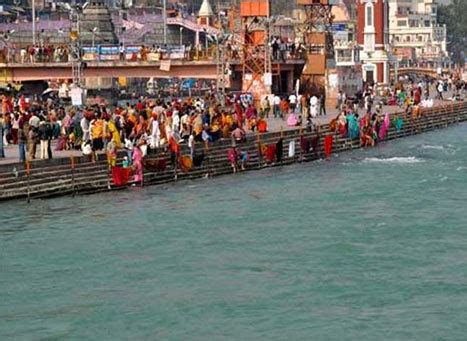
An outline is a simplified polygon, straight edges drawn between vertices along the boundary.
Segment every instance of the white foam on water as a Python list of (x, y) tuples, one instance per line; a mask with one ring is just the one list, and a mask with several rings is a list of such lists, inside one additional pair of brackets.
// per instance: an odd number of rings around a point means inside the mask
[(461, 171), (467, 169), (466, 167), (461, 166), (457, 168), (456, 171)]
[(382, 158), (365, 158), (362, 162), (369, 163), (376, 163), (397, 164), (411, 164), (424, 162), (425, 161), (412, 156), (410, 157), (402, 157)]
[(420, 148), (425, 149), (440, 150), (444, 150), (445, 148), (443, 146), (435, 145), (422, 145), (422, 147)]

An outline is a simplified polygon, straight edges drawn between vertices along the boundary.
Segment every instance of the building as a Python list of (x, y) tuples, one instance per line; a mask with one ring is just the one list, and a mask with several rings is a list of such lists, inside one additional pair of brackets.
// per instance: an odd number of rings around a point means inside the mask
[(435, 62), (439, 61), (447, 55), (447, 44), (446, 27), (437, 24), (437, 14), (438, 0), (389, 0), (389, 33), (394, 55), (401, 61), (431, 62)]
[(357, 22), (357, 40), (360, 47), (360, 59), (362, 66), (362, 72), (363, 80), (368, 83), (389, 84), (389, 61), (390, 57), (389, 38), (388, 30), (389, 26), (388, 7), (388, 0), (357, 0), (357, 11), (358, 15)]
[(334, 51), (336, 71), (339, 77), (339, 90), (349, 94), (354, 94), (362, 88), (361, 79), (359, 49), (360, 49), (356, 38), (357, 16), (354, 4), (350, 4), (342, 0), (336, 2), (331, 10), (334, 18), (332, 27)]
[(333, 38), (335, 54), (336, 64), (337, 67), (342, 66), (347, 66), (351, 67), (356, 66), (359, 60), (359, 47), (356, 38), (356, 17), (352, 16), (352, 13), (344, 2), (341, 2), (333, 6), (332, 13), (334, 18), (333, 23)]

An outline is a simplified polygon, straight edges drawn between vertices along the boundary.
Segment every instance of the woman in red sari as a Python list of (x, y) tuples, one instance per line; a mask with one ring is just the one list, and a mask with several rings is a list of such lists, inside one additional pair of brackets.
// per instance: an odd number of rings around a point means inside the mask
[(237, 120), (237, 124), (241, 129), (243, 126), (243, 119), (244, 121), (243, 114), (243, 109), (240, 103), (240, 101), (237, 101), (235, 104), (235, 112)]

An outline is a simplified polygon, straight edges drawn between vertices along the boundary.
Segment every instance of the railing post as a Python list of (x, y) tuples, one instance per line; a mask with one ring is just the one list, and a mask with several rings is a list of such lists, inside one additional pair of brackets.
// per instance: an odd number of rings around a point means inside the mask
[[(206, 140), (204, 146), (205, 156), (207, 165), (206, 169), (207, 168), (206, 178), (209, 177), (210, 171), (210, 159), (209, 146), (209, 142), (210, 141)], [(192, 158), (192, 160), (194, 156), (193, 154)]]
[[(280, 154), (283, 155), (284, 140), (283, 138), (284, 134), (283, 133), (283, 129), (281, 125), (280, 132), (280, 139), (282, 139), (282, 151), (280, 151)], [(283, 164), (283, 157), (281, 157), (281, 162), (280, 160), (281, 167)]]
[(74, 173), (75, 165), (74, 156), (71, 156), (70, 159), (71, 165), (72, 183), (72, 197), (76, 196), (75, 195), (75, 178)]
[(303, 129), (304, 128), (300, 127), (299, 132), (299, 139), (300, 155), (300, 162), (303, 161), (303, 153), (301, 144), (302, 142), (303, 133)]
[(262, 155), (261, 146), (260, 134), (257, 130), (257, 140), (258, 156), (258, 168), (261, 168)]
[(25, 163), (26, 168), (27, 182), (27, 203), (30, 203), (30, 162), (27, 160)]

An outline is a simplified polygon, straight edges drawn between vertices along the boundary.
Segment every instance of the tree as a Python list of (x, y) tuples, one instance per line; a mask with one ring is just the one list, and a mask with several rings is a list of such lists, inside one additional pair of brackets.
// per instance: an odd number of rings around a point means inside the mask
[(467, 11), (467, 0), (453, 0), (450, 5), (439, 6), (438, 11), (438, 23), (447, 27), (448, 48), (452, 54), (452, 58), (454, 62), (464, 65), (465, 61), (467, 44), (467, 23), (464, 19), (464, 16)]

